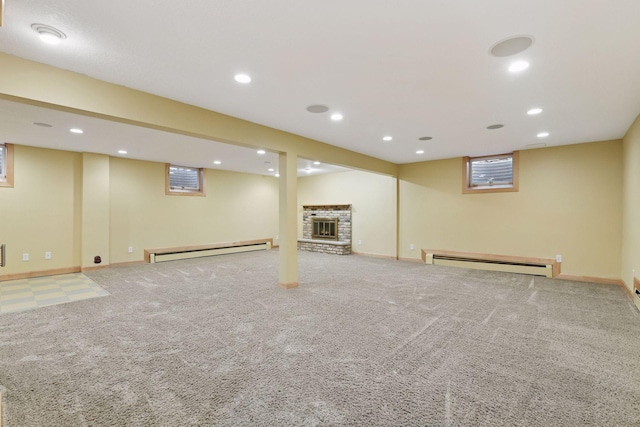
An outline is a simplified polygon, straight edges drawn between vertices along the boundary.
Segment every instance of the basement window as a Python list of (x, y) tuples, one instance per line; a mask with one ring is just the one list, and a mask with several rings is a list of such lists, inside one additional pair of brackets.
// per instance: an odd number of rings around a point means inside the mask
[(519, 188), (518, 179), (519, 166), (518, 165), (519, 156), (517, 151), (512, 153), (499, 155), (476, 157), (463, 157), (463, 185), (462, 192), (466, 194), (475, 193), (502, 192), (517, 192)]
[(204, 185), (204, 168), (197, 168), (166, 164), (165, 194), (170, 195), (199, 196), (205, 196)]
[(0, 145), (0, 187), (13, 187), (14, 182), (13, 169), (13, 144), (5, 143)]

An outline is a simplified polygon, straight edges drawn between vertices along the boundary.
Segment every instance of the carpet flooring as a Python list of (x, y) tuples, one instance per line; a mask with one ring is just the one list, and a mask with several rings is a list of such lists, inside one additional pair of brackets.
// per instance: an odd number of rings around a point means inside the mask
[(317, 425), (500, 426), (640, 426), (640, 315), (621, 287), (560, 281), (531, 276), (468, 270), (355, 256), (340, 256), (299, 252), (300, 288), (291, 290), (277, 288), (277, 250), (93, 271), (87, 275), (111, 295), (0, 316), (0, 390), (3, 402), (4, 427), (53, 426), (313, 426)]

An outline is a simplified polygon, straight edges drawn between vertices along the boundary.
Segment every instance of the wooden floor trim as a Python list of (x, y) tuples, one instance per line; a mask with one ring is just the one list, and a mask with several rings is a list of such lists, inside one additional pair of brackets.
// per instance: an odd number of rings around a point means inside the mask
[(393, 260), (398, 259), (394, 256), (378, 254), (353, 251), (351, 253), (352, 255), (368, 257), (384, 259)]
[(37, 271), (22, 273), (8, 274), (4, 275), (0, 275), (0, 281), (16, 280), (47, 276), (66, 274), (76, 273), (81, 272), (81, 267), (77, 266), (78, 267), (72, 267), (56, 269)]

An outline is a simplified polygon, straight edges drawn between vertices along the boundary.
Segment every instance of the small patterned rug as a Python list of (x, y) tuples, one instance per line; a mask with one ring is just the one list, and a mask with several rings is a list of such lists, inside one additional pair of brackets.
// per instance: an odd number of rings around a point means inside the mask
[(52, 305), (65, 303), (108, 295), (109, 293), (83, 274), (79, 273), (6, 281), (0, 282), (0, 314), (27, 310)]

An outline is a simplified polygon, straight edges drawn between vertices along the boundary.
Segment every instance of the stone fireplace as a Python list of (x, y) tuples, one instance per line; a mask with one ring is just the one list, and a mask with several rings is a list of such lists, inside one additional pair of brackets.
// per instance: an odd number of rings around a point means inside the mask
[(302, 250), (342, 255), (347, 255), (351, 253), (351, 205), (308, 205), (303, 207), (303, 238), (298, 240), (298, 249)]

